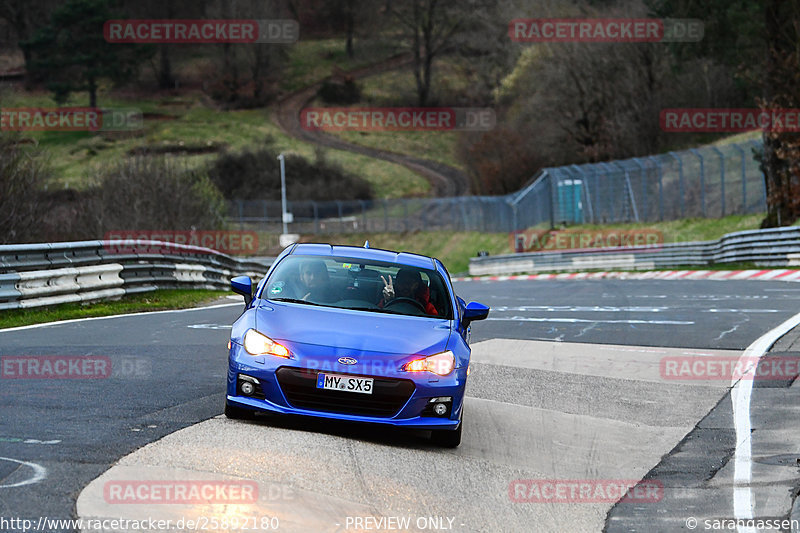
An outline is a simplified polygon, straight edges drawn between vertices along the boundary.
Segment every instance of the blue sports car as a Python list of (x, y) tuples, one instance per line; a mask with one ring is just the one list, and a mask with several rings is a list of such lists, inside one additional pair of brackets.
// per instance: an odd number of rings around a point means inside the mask
[(230, 344), (225, 413), (228, 418), (249, 418), (256, 412), (292, 414), (432, 430), (432, 440), (440, 446), (457, 447), (461, 440), (464, 395), (470, 360), (469, 336), (471, 321), (486, 319), (490, 308), (477, 302), (467, 304), (455, 295), (448, 272), (439, 260), (414, 254), (372, 249), (367, 242), (363, 248), (322, 244), (296, 244), (285, 249), (253, 292), (249, 277), (233, 278), (232, 289), (245, 297), (245, 311), (233, 325)]

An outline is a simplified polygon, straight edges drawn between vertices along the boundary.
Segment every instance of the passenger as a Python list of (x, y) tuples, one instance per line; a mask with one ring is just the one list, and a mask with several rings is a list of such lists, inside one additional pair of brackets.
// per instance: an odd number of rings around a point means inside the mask
[(326, 302), (330, 302), (334, 300), (331, 288), (329, 285), (329, 277), (326, 265), (322, 260), (312, 260), (301, 263), (300, 270), (300, 274), (301, 292), (305, 292), (301, 299), (311, 301)]
[(427, 314), (432, 315), (439, 315), (435, 307), (430, 301), (430, 291), (428, 286), (423, 281), (418, 270), (404, 268), (399, 270), (396, 276), (396, 285), (394, 285), (391, 276), (388, 276), (388, 281), (381, 276), (384, 283), (383, 296), (385, 297), (378, 303), (378, 307), (384, 308), (385, 304), (396, 298), (408, 298), (413, 299), (420, 303)]

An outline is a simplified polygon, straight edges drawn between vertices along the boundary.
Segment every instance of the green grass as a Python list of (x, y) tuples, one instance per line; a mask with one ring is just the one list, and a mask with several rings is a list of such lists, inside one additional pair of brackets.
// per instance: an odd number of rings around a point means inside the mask
[[(713, 240), (717, 239), (728, 233), (747, 230), (758, 229), (765, 215), (760, 213), (750, 215), (733, 215), (718, 219), (712, 219), (694, 218), (660, 222), (598, 225), (587, 224), (570, 226), (564, 229), (572, 231), (603, 231), (643, 229), (650, 229), (662, 232), (665, 243), (691, 242)], [(547, 229), (541, 226), (529, 229)]]
[[(416, 83), (411, 66), (400, 69), (389, 71), (366, 78), (358, 82), (362, 89), (363, 99), (362, 104), (377, 106), (417, 106)], [(457, 105), (450, 95), (461, 95), (469, 89), (470, 82), (464, 72), (470, 70), (469, 65), (459, 64), (456, 58), (449, 56), (444, 56), (436, 59), (434, 63), (430, 102), (436, 105), (448, 107)]]
[[(220, 111), (203, 105), (200, 94), (186, 94), (178, 105), (171, 98), (128, 101), (100, 93), (100, 106), (137, 108), (146, 113), (157, 113), (174, 117), (174, 120), (146, 120), (141, 131), (130, 133), (50, 132), (29, 132), (24, 135), (34, 138), (47, 152), (55, 176), (53, 185), (60, 187), (83, 188), (89, 185), (91, 178), (98, 169), (124, 159), (132, 148), (172, 145), (203, 146), (210, 144), (224, 145), (231, 150), (259, 147), (267, 136), (272, 137), (277, 148), (283, 151), (292, 151), (312, 161), (315, 157), (315, 145), (286, 136), (276, 124), (270, 111), (263, 109), (228, 111)], [(402, 166), (339, 150), (325, 150), (328, 160), (337, 163), (347, 172), (365, 179), (370, 183), (377, 198), (390, 198), (427, 195), (431, 185), (421, 176)], [(3, 105), (9, 107), (54, 106), (53, 102), (43, 93), (3, 95)], [(175, 157), (191, 168), (204, 166), (215, 158), (217, 153), (196, 155), (183, 154)], [(85, 105), (85, 94), (75, 93), (66, 105), (75, 106)]]
[(397, 132), (383, 131), (368, 132), (349, 131), (345, 132), (332, 132), (332, 134), (349, 142), (376, 149), (437, 161), (462, 170), (466, 170), (465, 164), (458, 159), (456, 151), (458, 136), (458, 132), (438, 131), (403, 131)]
[[(445, 131), (360, 132), (356, 131), (331, 132), (331, 134), (350, 142), (372, 148), (433, 160), (459, 169), (466, 170), (465, 166), (457, 155), (458, 132)], [(415, 107), (417, 99), (415, 81), (410, 66), (402, 69), (383, 73), (363, 79), (358, 82), (362, 89), (363, 99), (355, 107), (391, 107), (402, 106)], [(466, 88), (464, 80), (457, 67), (447, 57), (436, 62), (433, 87), (438, 94), (461, 94)], [(441, 107), (450, 107), (452, 102), (440, 101)], [(325, 107), (323, 102), (317, 100), (311, 105)]]
[(751, 132), (746, 132), (730, 135), (715, 141), (710, 145), (717, 146), (725, 146), (736, 143), (742, 143), (755, 140), (760, 140), (763, 134), (761, 131), (749, 131)]
[(139, 312), (190, 308), (211, 302), (230, 294), (228, 291), (179, 289), (159, 290), (142, 294), (125, 296), (116, 301), (106, 301), (88, 304), (72, 303), (47, 307), (4, 311), (0, 316), (0, 329), (5, 328), (80, 318), (96, 317)]
[(354, 58), (348, 58), (345, 52), (345, 43), (343, 39), (322, 39), (300, 41), (293, 45), (289, 54), (289, 60), (286, 71), (282, 77), (281, 88), (286, 91), (290, 92), (315, 83), (332, 74), (334, 66), (346, 71), (374, 63), (396, 54), (396, 47), (393, 43), (385, 42), (367, 42), (356, 40), (354, 48), (355, 53)]

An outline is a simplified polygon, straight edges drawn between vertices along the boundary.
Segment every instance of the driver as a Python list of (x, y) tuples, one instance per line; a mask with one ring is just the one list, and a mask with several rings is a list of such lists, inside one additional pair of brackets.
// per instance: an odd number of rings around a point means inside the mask
[(333, 300), (329, 283), (329, 277), (327, 268), (324, 262), (319, 260), (310, 260), (301, 264), (300, 269), (300, 280), (302, 287), (301, 291), (304, 295), (300, 299), (314, 301), (329, 302)]
[(435, 307), (430, 301), (430, 291), (428, 286), (423, 281), (418, 270), (405, 268), (399, 270), (396, 276), (396, 284), (393, 285), (391, 274), (388, 276), (388, 280), (381, 277), (384, 283), (383, 294), (383, 299), (378, 303), (378, 307), (382, 308), (393, 299), (400, 298), (409, 298), (418, 301), (428, 315), (439, 315)]

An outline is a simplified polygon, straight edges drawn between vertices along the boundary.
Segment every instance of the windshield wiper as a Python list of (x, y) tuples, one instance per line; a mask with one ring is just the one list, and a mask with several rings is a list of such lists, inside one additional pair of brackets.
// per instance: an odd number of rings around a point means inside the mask
[(324, 306), (320, 304), (300, 299), (292, 298), (272, 298), (268, 300), (274, 301), (292, 303), (296, 303), (317, 306)]
[(369, 311), (382, 313), (395, 314), (401, 314), (395, 312), (376, 307), (339, 307), (337, 308), (344, 309), (352, 310)]
[(429, 317), (432, 315), (419, 315), (404, 313), (393, 311), (386, 309), (374, 307), (341, 307), (341, 309), (368, 311), (380, 313), (391, 314), (402, 316), (425, 316)]

